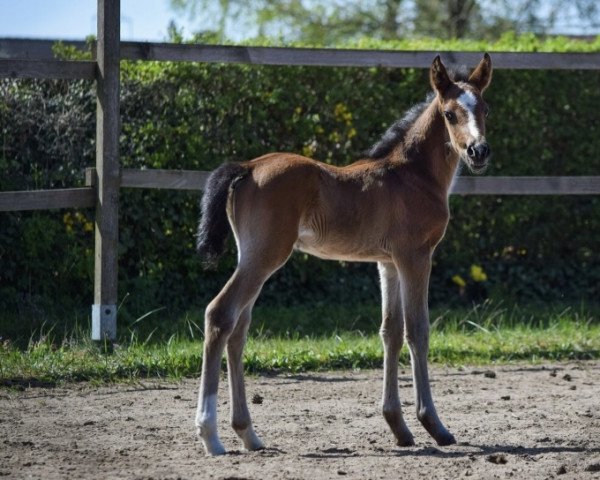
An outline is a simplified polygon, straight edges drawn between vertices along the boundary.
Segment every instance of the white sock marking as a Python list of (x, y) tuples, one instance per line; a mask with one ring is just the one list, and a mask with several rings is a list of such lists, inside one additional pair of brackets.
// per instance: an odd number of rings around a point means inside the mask
[(225, 450), (219, 439), (217, 432), (217, 395), (213, 394), (202, 398), (201, 396), (201, 402), (198, 407), (196, 418), (196, 425), (198, 429), (198, 433), (202, 440), (206, 451), (210, 455), (217, 455), (224, 454)]

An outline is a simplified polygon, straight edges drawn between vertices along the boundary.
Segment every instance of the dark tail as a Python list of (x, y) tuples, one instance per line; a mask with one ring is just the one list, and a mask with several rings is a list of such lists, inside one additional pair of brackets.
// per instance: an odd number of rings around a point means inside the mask
[(247, 174), (247, 170), (239, 163), (225, 163), (212, 172), (207, 180), (201, 203), (201, 214), (197, 236), (197, 252), (205, 258), (207, 266), (214, 266), (224, 251), (226, 239), (231, 229), (226, 213), (228, 194), (233, 185)]

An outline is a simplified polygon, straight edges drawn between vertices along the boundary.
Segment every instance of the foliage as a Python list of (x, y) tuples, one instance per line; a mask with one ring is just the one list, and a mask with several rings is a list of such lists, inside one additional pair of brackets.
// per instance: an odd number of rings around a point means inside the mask
[(545, 37), (529, 33), (518, 35), (511, 31), (506, 31), (498, 39), (492, 42), (482, 39), (443, 39), (434, 37), (412, 38), (403, 38), (391, 41), (383, 41), (366, 37), (344, 45), (352, 48), (418, 51), (477, 51), (500, 52), (554, 52), (558, 53), (571, 52), (600, 52), (600, 35), (589, 41), (583, 41), (563, 36), (555, 36)]
[[(176, 63), (123, 63), (121, 159), (125, 168), (212, 169), (224, 161), (249, 159), (276, 150), (299, 152), (340, 166), (358, 158), (408, 106), (423, 99), (428, 89), (427, 72), (415, 69), (274, 67)], [(452, 197), (452, 222), (435, 258), (431, 295), (434, 304), (468, 304), (487, 296), (539, 302), (597, 301), (600, 282), (600, 253), (595, 246), (600, 235), (599, 197)], [(597, 107), (600, 101), (599, 72), (563, 71), (497, 70), (487, 98), (492, 108), (487, 135), (494, 152), (490, 175), (595, 175), (600, 171), (600, 141)], [(145, 313), (164, 306), (155, 318), (174, 319), (183, 311), (200, 310), (225, 282), (235, 263), (233, 245), (217, 271), (204, 271), (193, 249), (199, 193), (122, 189), (120, 208), (120, 324), (124, 329)], [(14, 190), (79, 186), (83, 181), (83, 169), (94, 164), (94, 90), (89, 82), (3, 80), (0, 84), (0, 190)], [(51, 315), (86, 318), (91, 300), (93, 257), (92, 210), (53, 212), (4, 213), (0, 215), (0, 307), (35, 330)], [(379, 295), (376, 271), (372, 265), (329, 262), (298, 254), (265, 285), (259, 306), (377, 304)], [(522, 50), (600, 48), (600, 40), (593, 44), (565, 42), (548, 44), (529, 36), (513, 38), (506, 36), (497, 44), (463, 43), (465, 49), (478, 48)], [(476, 280), (470, 272), (475, 264), (487, 278)], [(452, 279), (458, 275), (464, 281), (462, 286)]]

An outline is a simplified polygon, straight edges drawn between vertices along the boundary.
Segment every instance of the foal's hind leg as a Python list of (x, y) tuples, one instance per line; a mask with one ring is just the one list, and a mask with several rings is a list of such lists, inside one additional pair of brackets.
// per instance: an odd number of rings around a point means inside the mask
[[(223, 454), (225, 450), (218, 437), (216, 423), (217, 392), (222, 354), (226, 344), (229, 342), (228, 354), (232, 357), (229, 363), (231, 396), (237, 400), (232, 403), (232, 423), (248, 449), (262, 448), (262, 444), (252, 430), (246, 404), (242, 373), (241, 358), (244, 340), (250, 317), (251, 307), (268, 277), (285, 263), (291, 253), (296, 237), (297, 227), (293, 229), (277, 230), (283, 222), (276, 222), (263, 215), (264, 222), (257, 227), (256, 223), (248, 223), (238, 230), (236, 238), (239, 251), (239, 263), (232, 277), (206, 309), (204, 355), (196, 424), (207, 453), (212, 455)], [(256, 211), (257, 207), (256, 202), (252, 205)]]
[(202, 372), (196, 421), (197, 428), (207, 453), (213, 455), (225, 454), (225, 449), (219, 439), (217, 431), (217, 394), (222, 354), (226, 343), (234, 331), (239, 318), (246, 307), (257, 296), (264, 281), (265, 277), (259, 277), (250, 269), (246, 269), (238, 267), (232, 277), (218, 295), (207, 307), (205, 317), (205, 337)]
[(403, 418), (398, 389), (398, 367), (399, 353), (402, 347), (404, 331), (400, 293), (400, 286), (398, 273), (394, 263), (378, 263), (380, 276), (382, 300), (382, 315), (383, 319), (380, 332), (384, 348), (384, 365), (383, 414), (397, 440), (398, 445), (403, 446), (414, 445), (413, 437)]
[(251, 313), (255, 300), (254, 298), (244, 309), (233, 332), (229, 338), (227, 345), (227, 353), (229, 384), (231, 411), (231, 425), (243, 442), (244, 446), (247, 450), (256, 450), (264, 448), (263, 444), (254, 431), (246, 399), (243, 370), (242, 356), (248, 330), (251, 320)]
[(410, 352), (415, 389), (417, 417), (424, 427), (439, 445), (449, 445), (457, 442), (452, 434), (444, 427), (437, 414), (432, 398), (428, 374), (427, 360), (429, 345), (428, 285), (431, 268), (431, 253), (427, 252), (411, 252), (403, 257), (399, 263), (401, 278), (401, 289), (406, 331), (406, 337)]

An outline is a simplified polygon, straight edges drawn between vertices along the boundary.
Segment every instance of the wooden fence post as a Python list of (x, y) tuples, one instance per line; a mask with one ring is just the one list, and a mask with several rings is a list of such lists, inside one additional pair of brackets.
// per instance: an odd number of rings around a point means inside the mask
[(92, 307), (92, 340), (116, 340), (118, 256), (118, 205), (120, 178), (119, 145), (120, 123), (120, 64), (120, 0), (97, 0), (97, 88), (96, 181), (95, 260), (94, 293), (94, 303)]

